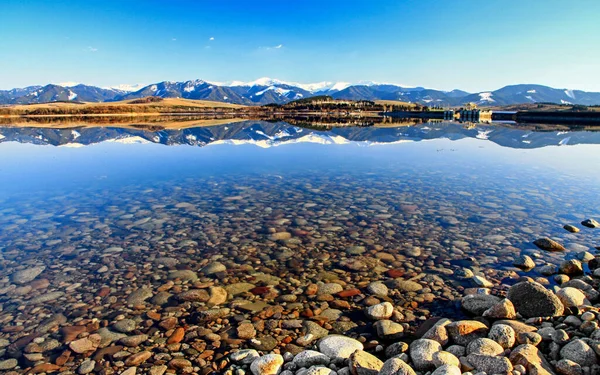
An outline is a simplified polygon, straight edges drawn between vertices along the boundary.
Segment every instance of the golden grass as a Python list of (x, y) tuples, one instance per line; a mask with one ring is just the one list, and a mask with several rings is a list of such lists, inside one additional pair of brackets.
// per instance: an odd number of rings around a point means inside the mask
[(22, 105), (16, 105), (6, 106), (6, 108), (29, 111), (37, 109), (62, 108), (76, 108), (80, 109), (84, 108), (95, 107), (123, 106), (142, 107), (158, 107), (171, 107), (184, 106), (198, 108), (229, 108), (234, 109), (247, 107), (243, 105), (204, 100), (196, 100), (177, 98), (167, 98), (159, 102), (151, 102), (147, 103), (131, 104), (133, 100), (129, 100), (112, 102), (103, 102), (97, 103), (93, 102), (79, 103), (69, 103), (65, 102), (49, 103)]

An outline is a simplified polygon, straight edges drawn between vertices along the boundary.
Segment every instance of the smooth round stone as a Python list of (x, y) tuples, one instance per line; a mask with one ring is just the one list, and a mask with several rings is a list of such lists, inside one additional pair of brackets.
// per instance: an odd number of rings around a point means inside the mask
[(583, 273), (583, 267), (581, 261), (580, 261), (576, 259), (568, 259), (560, 263), (559, 268), (559, 272), (570, 276), (573, 275), (579, 275)]
[(127, 333), (132, 331), (136, 329), (137, 324), (134, 320), (130, 319), (124, 319), (117, 322), (113, 325), (113, 329), (119, 332), (123, 333)]
[(393, 357), (384, 362), (384, 363), (378, 374), (379, 375), (416, 375), (416, 374), (412, 367), (405, 362), (401, 359), (397, 357)]
[(487, 337), (488, 329), (486, 325), (478, 321), (470, 320), (464, 320), (460, 321), (453, 322), (447, 325), (446, 328), (451, 339), (454, 343), (460, 345), (465, 346), (472, 341), (478, 338)]
[(379, 320), (374, 324), (378, 337), (388, 340), (397, 339), (403, 336), (404, 328), (401, 324), (394, 322), (390, 320)]
[(410, 345), (410, 356), (416, 370), (423, 371), (434, 368), (435, 366), (433, 359), (433, 354), (442, 350), (441, 345), (436, 341), (428, 339), (419, 339), (414, 341)]
[(496, 324), (491, 327), (487, 337), (492, 340), (505, 349), (513, 348), (516, 338), (515, 332), (513, 328), (507, 325), (503, 324)]
[(11, 281), (16, 284), (24, 284), (28, 283), (32, 281), (44, 271), (46, 267), (44, 266), (37, 266), (26, 269), (17, 271), (11, 275)]
[(596, 318), (595, 314), (589, 311), (587, 312), (586, 312), (581, 315), (581, 319), (585, 321), (592, 321), (596, 319)]
[(559, 373), (563, 375), (583, 375), (583, 370), (581, 366), (577, 363), (573, 361), (566, 359), (562, 359), (556, 363), (556, 368)]
[(329, 365), (330, 361), (329, 357), (319, 352), (312, 350), (304, 350), (295, 356), (292, 362), (299, 368), (308, 368), (312, 366), (316, 366), (320, 365), (325, 366)]
[(326, 283), (318, 286), (317, 294), (319, 295), (330, 294), (335, 294), (343, 291), (343, 287), (339, 284), (335, 283)]
[(278, 354), (268, 354), (254, 360), (251, 364), (250, 369), (254, 375), (276, 375), (279, 373), (284, 361), (282, 356)]
[(0, 362), (0, 370), (10, 370), (14, 368), (18, 365), (18, 363), (17, 359), (11, 358), (10, 359), (2, 360)]
[(449, 365), (460, 366), (460, 360), (453, 354), (449, 352), (445, 351), (440, 351), (433, 354), (433, 362), (436, 368), (438, 368), (445, 365)]
[(89, 360), (89, 359), (83, 362), (82, 362), (77, 371), (78, 371), (79, 374), (86, 374), (91, 373), (94, 369), (96, 362), (93, 360)]
[(555, 251), (564, 251), (566, 250), (563, 245), (549, 238), (542, 238), (535, 240), (533, 243), (539, 248), (543, 250), (554, 252)]
[(589, 345), (582, 340), (576, 339), (567, 344), (560, 350), (560, 354), (561, 358), (570, 360), (584, 367), (593, 365), (598, 363), (597, 362), (596, 354)]
[(217, 273), (224, 272), (227, 270), (226, 266), (219, 262), (212, 262), (204, 267), (200, 270), (204, 275), (209, 276)]
[(394, 309), (393, 305), (389, 302), (385, 302), (371, 306), (366, 309), (366, 313), (367, 317), (373, 320), (378, 320), (389, 319), (392, 315)]
[(451, 364), (447, 364), (437, 368), (431, 375), (461, 375), (461, 370), (457, 365)]
[(488, 338), (481, 338), (474, 340), (467, 345), (467, 355), (472, 354), (499, 355), (504, 352), (504, 348), (493, 340)]
[(364, 348), (363, 344), (356, 340), (349, 337), (344, 336), (340, 335), (330, 335), (320, 340), (319, 344), (318, 342), (319, 351), (326, 355), (331, 359), (344, 359), (349, 358), (352, 353), (357, 350), (363, 350)]
[(508, 291), (507, 297), (513, 304), (516, 311), (526, 318), (536, 317), (561, 316), (564, 311), (564, 307), (559, 298), (539, 283), (526, 281), (518, 283), (510, 287)]
[(378, 373), (383, 366), (383, 362), (373, 355), (362, 350), (356, 350), (349, 358), (349, 367), (352, 374), (361, 375), (370, 375)]
[(346, 251), (349, 255), (358, 255), (363, 254), (366, 250), (364, 246), (351, 246), (347, 248)]
[(532, 258), (527, 255), (520, 255), (513, 263), (513, 265), (518, 268), (525, 270), (530, 270), (534, 268), (535, 267), (535, 263)]
[(575, 307), (585, 305), (590, 305), (589, 301), (586, 299), (585, 294), (578, 289), (571, 287), (564, 287), (557, 291), (556, 295), (565, 307)]
[(371, 294), (379, 296), (387, 296), (389, 291), (387, 286), (384, 283), (380, 282), (371, 282), (367, 287), (367, 291)]

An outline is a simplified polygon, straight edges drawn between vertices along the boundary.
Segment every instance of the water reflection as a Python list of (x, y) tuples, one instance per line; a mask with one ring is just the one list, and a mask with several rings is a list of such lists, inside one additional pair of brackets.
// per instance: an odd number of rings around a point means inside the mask
[[(501, 289), (521, 275), (539, 277), (538, 271), (524, 272), (511, 266), (518, 254), (530, 254), (540, 266), (586, 251), (595, 252), (593, 230), (570, 234), (561, 226), (600, 216), (596, 204), (600, 191), (600, 159), (599, 132), (546, 132), (494, 126), (467, 127), (453, 123), (429, 123), (413, 126), (309, 129), (283, 122), (244, 121), (214, 126), (151, 130), (132, 127), (89, 127), (75, 128), (5, 127), (0, 129), (0, 318), (11, 343), (30, 330), (59, 313), (65, 326), (80, 321), (111, 323), (119, 314), (135, 319), (149, 313), (179, 314), (182, 326), (210, 326), (213, 333), (226, 336), (239, 317), (250, 320), (275, 310), (279, 320), (306, 319), (307, 309), (328, 323), (334, 333), (370, 326), (363, 314), (363, 300), (317, 297), (306, 292), (335, 280), (344, 289), (365, 289), (371, 282), (382, 281), (392, 288), (388, 297), (402, 314), (400, 320), (414, 327), (421, 320), (435, 315), (460, 316), (456, 302), (467, 288), (477, 286), (471, 276), (478, 273)], [(213, 308), (199, 291), (196, 302), (181, 293), (210, 286), (223, 288), (232, 296)], [(555, 238), (567, 246), (567, 253), (548, 253), (536, 249), (531, 241), (543, 236)], [(296, 329), (268, 328), (261, 335), (296, 341), (302, 334)], [(15, 283), (14, 271), (37, 267), (40, 272), (30, 284)], [(231, 348), (200, 336), (198, 346), (218, 354)], [(208, 320), (217, 310), (223, 320), (218, 325)], [(139, 325), (141, 332), (154, 334), (153, 328)], [(162, 145), (188, 145), (209, 147), (166, 147)], [(242, 341), (240, 348), (254, 345), (249, 341)]]

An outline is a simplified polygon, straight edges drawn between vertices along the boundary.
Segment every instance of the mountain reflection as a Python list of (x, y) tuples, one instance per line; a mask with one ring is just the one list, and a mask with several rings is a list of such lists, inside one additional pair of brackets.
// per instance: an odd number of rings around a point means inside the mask
[(463, 124), (454, 122), (430, 122), (411, 124), (394, 123), (360, 126), (341, 126), (324, 122), (298, 121), (291, 122), (220, 119), (202, 123), (190, 121), (190, 123), (179, 122), (177, 128), (167, 128), (159, 123), (122, 126), (118, 125), (94, 126), (46, 127), (38, 126), (8, 126), (0, 127), (0, 143), (11, 142), (72, 147), (81, 147), (106, 142), (133, 143), (154, 143), (166, 145), (180, 145), (203, 146), (214, 144), (252, 144), (262, 147), (266, 147), (305, 142), (331, 144), (357, 143), (363, 145), (387, 144), (438, 139), (460, 140), (466, 138), (474, 138), (495, 143), (504, 147), (524, 149), (582, 144), (600, 144), (600, 132), (558, 127), (548, 128), (531, 126), (527, 127), (512, 125)]

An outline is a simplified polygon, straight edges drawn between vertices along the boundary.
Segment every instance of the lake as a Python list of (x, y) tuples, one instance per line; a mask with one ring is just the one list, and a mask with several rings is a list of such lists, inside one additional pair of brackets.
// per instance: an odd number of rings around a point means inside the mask
[[(0, 357), (17, 357), (22, 368), (64, 354), (68, 342), (83, 331), (99, 335), (100, 347), (128, 346), (127, 335), (141, 348), (159, 348), (164, 363), (185, 357), (200, 369), (218, 370), (231, 349), (252, 347), (264, 351), (309, 345), (322, 331), (360, 334), (366, 343), (378, 342), (371, 321), (364, 316), (363, 308), (389, 300), (397, 307), (396, 318), (410, 335), (420, 323), (435, 316), (464, 317), (459, 301), (469, 290), (490, 285), (501, 295), (524, 274), (547, 284), (540, 270), (586, 251), (595, 254), (599, 233), (578, 224), (589, 217), (600, 218), (600, 132), (563, 129), (538, 131), (531, 127), (435, 122), (404, 126), (327, 127), (247, 120), (211, 126), (168, 129), (128, 126), (46, 128), (5, 126), (0, 128), (0, 323)], [(536, 247), (532, 241), (547, 236), (565, 245), (566, 252), (545, 252)], [(23, 350), (38, 337), (49, 333), (55, 343), (47, 350)], [(530, 272), (514, 267), (513, 260), (528, 254), (538, 266)], [(171, 339), (179, 326), (185, 327), (186, 338)], [(582, 229), (576, 234), (562, 228), (566, 223)], [(112, 359), (113, 366), (127, 367), (117, 356)]]

